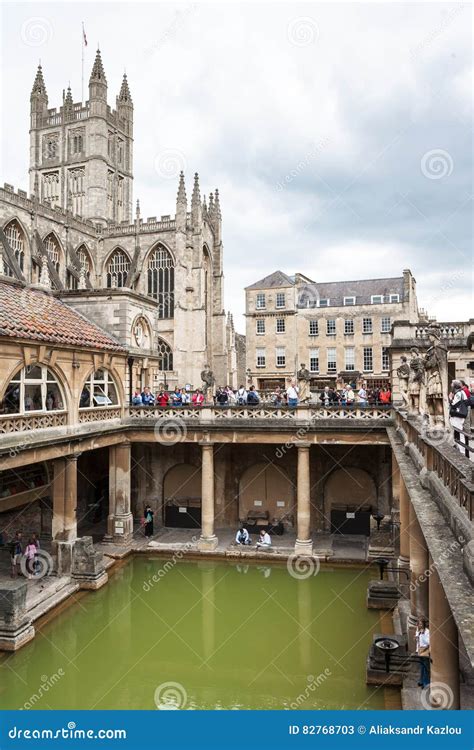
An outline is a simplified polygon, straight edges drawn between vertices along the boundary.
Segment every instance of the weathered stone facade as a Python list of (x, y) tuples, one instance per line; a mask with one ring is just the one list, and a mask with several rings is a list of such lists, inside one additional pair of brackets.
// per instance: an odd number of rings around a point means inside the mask
[(247, 365), (250, 377), (261, 387), (272, 387), (279, 383), (284, 386), (290, 377), (294, 377), (303, 362), (309, 371), (313, 390), (335, 382), (339, 374), (347, 383), (362, 376), (367, 382), (377, 384), (390, 381), (389, 349), (392, 339), (392, 326), (396, 321), (405, 320), (413, 323), (419, 320), (415, 279), (407, 269), (401, 277), (360, 281), (317, 283), (299, 274), (291, 277), (278, 271), (246, 288), (246, 319)]
[(107, 104), (107, 83), (99, 51), (90, 77), (88, 102), (74, 103), (69, 89), (59, 110), (48, 109), (48, 98), (41, 65), (37, 73), (31, 94), (30, 195), (7, 184), (0, 191), (0, 272), (29, 284), (40, 283), (43, 266), (47, 268), (46, 284), (70, 305), (117, 337), (129, 350), (131, 360), (126, 379), (127, 392), (136, 388), (184, 385), (201, 386), (200, 373), (206, 363), (213, 369), (217, 384), (237, 385), (237, 361), (232, 320), (227, 320), (223, 305), (223, 261), (222, 220), (218, 190), (210, 194), (208, 203), (201, 197), (199, 179), (195, 174), (189, 212), (183, 173), (180, 177), (175, 214), (141, 219), (138, 201), (134, 221), (132, 215), (133, 145), (133, 103), (125, 76), (114, 111)]

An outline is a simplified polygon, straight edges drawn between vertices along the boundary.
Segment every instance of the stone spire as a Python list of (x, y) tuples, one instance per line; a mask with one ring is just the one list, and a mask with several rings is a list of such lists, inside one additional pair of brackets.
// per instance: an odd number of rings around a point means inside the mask
[(118, 98), (118, 101), (132, 104), (132, 100), (129, 87), (126, 73), (124, 73), (122, 81), (121, 87)]
[(47, 289), (51, 289), (51, 284), (48, 266), (48, 259), (46, 255), (43, 255), (41, 261), (41, 270), (38, 285)]
[(91, 116), (96, 116), (105, 117), (107, 113), (107, 82), (101, 58), (100, 50), (98, 48), (96, 55), (89, 82), (89, 96)]
[(107, 86), (107, 82), (103, 65), (101, 57), (100, 49), (98, 47), (96, 54), (95, 60), (93, 66), (89, 82), (89, 86), (93, 82), (101, 82)]
[(202, 212), (201, 203), (199, 182), (199, 178), (198, 173), (195, 173), (193, 190), (191, 204), (191, 208), (193, 227), (196, 228), (200, 227), (202, 220)]
[(140, 204), (139, 199), (137, 199), (136, 204), (136, 221), (139, 222), (140, 220)]
[(180, 173), (179, 182), (176, 205), (176, 228), (181, 231), (186, 231), (187, 207), (187, 199), (185, 186), (184, 173), (182, 170)]
[(202, 202), (202, 212), (203, 218), (207, 218), (208, 212), (208, 210), (206, 201), (206, 197), (204, 194)]
[(45, 95), (47, 100), (47, 94), (43, 74), (41, 63), (39, 63), (32, 89), (31, 96), (36, 95)]
[(216, 217), (220, 219), (221, 217), (221, 212), (219, 198), (219, 192), (217, 188), (215, 190), (215, 207)]
[(64, 102), (64, 106), (67, 107), (72, 107), (73, 105), (73, 101), (71, 89), (70, 85), (68, 85), (66, 96)]

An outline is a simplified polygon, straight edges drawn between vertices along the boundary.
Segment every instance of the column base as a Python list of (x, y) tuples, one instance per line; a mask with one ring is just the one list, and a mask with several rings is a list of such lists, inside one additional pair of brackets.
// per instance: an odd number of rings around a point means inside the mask
[(212, 551), (216, 549), (218, 545), (218, 538), (214, 535), (210, 537), (205, 537), (201, 536), (198, 542), (197, 546), (198, 550), (203, 551)]
[(103, 541), (115, 543), (116, 544), (127, 544), (131, 539), (133, 535), (133, 515), (130, 513), (120, 515), (112, 515), (108, 516), (107, 527), (107, 533)]
[(295, 554), (302, 556), (313, 556), (313, 543), (311, 539), (305, 540), (301, 540), (297, 539), (295, 543)]

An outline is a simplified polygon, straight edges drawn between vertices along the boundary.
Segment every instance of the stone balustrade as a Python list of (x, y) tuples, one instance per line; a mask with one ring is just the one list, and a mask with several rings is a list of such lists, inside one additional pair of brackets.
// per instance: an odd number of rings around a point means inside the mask
[(56, 411), (37, 414), (13, 415), (6, 415), (0, 416), (0, 434), (8, 434), (35, 430), (44, 428), (59, 427), (64, 427), (67, 423), (67, 411)]

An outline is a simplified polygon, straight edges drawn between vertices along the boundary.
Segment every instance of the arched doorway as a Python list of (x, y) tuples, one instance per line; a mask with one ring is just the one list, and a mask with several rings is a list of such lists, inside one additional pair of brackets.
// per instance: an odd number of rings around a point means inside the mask
[(333, 534), (362, 534), (368, 536), (370, 532), (370, 517), (372, 510), (377, 507), (377, 492), (374, 480), (368, 472), (362, 469), (354, 467), (348, 467), (344, 469), (337, 469), (331, 473), (325, 485), (324, 492), (324, 502), (326, 522), (330, 521), (330, 529)]
[(201, 468), (188, 464), (178, 464), (170, 469), (164, 477), (163, 494), (163, 522), (165, 526), (181, 528), (201, 528)]
[(239, 484), (239, 519), (255, 530), (257, 526), (274, 525), (279, 523), (294, 524), (295, 510), (294, 506), (295, 500), (294, 488), (292, 482), (283, 470), (271, 464), (262, 462), (249, 467), (241, 476)]

